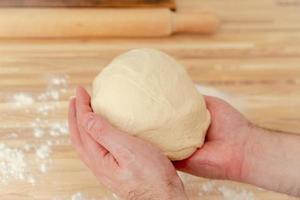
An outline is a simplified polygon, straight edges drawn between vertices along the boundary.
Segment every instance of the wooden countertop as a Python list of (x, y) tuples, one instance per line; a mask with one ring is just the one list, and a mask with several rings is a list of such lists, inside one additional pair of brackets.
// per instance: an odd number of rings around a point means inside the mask
[[(179, 11), (204, 10), (215, 10), (223, 20), (221, 30), (216, 35), (177, 35), (167, 38), (137, 39), (107, 39), (37, 40), (0, 40), (0, 149), (5, 150), (8, 154), (0, 154), (0, 158), (6, 155), (18, 158), (20, 163), (27, 166), (5, 163), (10, 167), (15, 166), (23, 178), (17, 174), (9, 174), (7, 170), (0, 167), (0, 199), (7, 200), (48, 199), (53, 200), (72, 199), (115, 199), (96, 180), (94, 176), (83, 165), (70, 145), (65, 125), (68, 100), (74, 93), (75, 86), (82, 85), (90, 89), (90, 84), (98, 72), (115, 56), (129, 49), (143, 47), (147, 47), (160, 49), (175, 57), (180, 62), (185, 65), (192, 79), (198, 84), (208, 86), (210, 90), (226, 99), (241, 111), (250, 120), (264, 127), (298, 133), (300, 128), (300, 2), (296, 0), (263, 0), (245, 1), (229, 0), (225, 1), (213, 0), (194, 1), (190, 0), (177, 0)], [(222, 181), (215, 181), (183, 175), (185, 185), (191, 199), (264, 199), (281, 200), (294, 198), (259, 189), (251, 186)], [(6, 172), (6, 178), (2, 173)]]

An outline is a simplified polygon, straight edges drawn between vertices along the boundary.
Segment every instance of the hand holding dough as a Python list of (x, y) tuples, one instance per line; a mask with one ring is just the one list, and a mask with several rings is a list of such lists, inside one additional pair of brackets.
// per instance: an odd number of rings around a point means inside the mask
[(172, 160), (181, 160), (187, 158), (198, 148), (203, 144), (206, 131), (210, 123), (210, 115), (205, 105), (203, 97), (198, 93), (184, 68), (172, 58), (165, 54), (159, 51), (150, 49), (136, 49), (123, 54), (115, 58), (96, 78), (93, 83), (92, 106), (95, 113), (99, 113), (104, 117), (114, 126), (121, 130), (146, 140), (156, 145)]

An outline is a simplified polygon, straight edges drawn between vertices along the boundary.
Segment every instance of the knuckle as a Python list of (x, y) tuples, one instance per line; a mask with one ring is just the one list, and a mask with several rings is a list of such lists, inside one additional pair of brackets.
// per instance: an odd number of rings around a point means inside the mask
[(85, 113), (82, 118), (83, 120), (82, 119), (84, 125), (85, 124), (86, 124), (94, 120), (96, 118), (94, 116), (95, 114), (91, 112), (87, 112), (89, 113)]
[(99, 132), (102, 132), (100, 133), (104, 134), (108, 132), (108, 125), (100, 118), (96, 116), (95, 118), (95, 122), (93, 128)]
[(135, 163), (136, 159), (136, 157), (134, 153), (127, 148), (121, 147), (117, 147), (116, 149), (116, 153), (117, 153), (119, 158), (123, 158), (121, 159), (126, 163), (123, 163), (127, 165), (126, 166), (130, 165)]
[(85, 130), (93, 135), (94, 135), (95, 139), (101, 139), (103, 135), (107, 133), (108, 131), (108, 125), (99, 117), (95, 114), (93, 113), (91, 113), (87, 115), (85, 120), (84, 125)]
[(83, 117), (83, 124), (84, 128), (88, 131), (101, 131), (103, 127), (100, 121), (96, 115), (97, 114), (91, 113), (86, 113)]

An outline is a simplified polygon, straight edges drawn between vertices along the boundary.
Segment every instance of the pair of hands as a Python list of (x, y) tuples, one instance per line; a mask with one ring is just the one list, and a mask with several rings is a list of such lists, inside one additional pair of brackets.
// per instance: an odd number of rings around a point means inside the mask
[(211, 114), (212, 121), (207, 133), (206, 140), (203, 146), (199, 149), (190, 157), (185, 160), (173, 162), (167, 159), (157, 147), (140, 139), (120, 131), (113, 127), (102, 117), (94, 114), (90, 106), (90, 97), (86, 90), (80, 87), (77, 89), (76, 98), (71, 99), (69, 113), (69, 125), (72, 142), (80, 157), (100, 181), (112, 191), (125, 199), (187, 199), (185, 194), (183, 185), (175, 169), (181, 170), (199, 176), (213, 178), (236, 180), (240, 180), (245, 174), (245, 169), (243, 165), (244, 155), (250, 135), (249, 130), (251, 127), (248, 122), (240, 113), (227, 103), (217, 98), (205, 96), (205, 99), (207, 107)]

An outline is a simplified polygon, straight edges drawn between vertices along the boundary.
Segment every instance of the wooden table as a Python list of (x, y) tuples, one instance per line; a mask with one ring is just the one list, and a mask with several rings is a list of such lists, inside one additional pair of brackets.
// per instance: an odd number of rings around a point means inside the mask
[[(74, 93), (74, 88), (78, 85), (82, 85), (90, 89), (91, 82), (98, 72), (115, 56), (129, 49), (143, 47), (158, 48), (168, 53), (186, 66), (189, 74), (196, 83), (214, 88), (214, 92), (222, 96), (241, 111), (250, 120), (264, 127), (298, 133), (300, 130), (300, 0), (259, 0), (247, 1), (229, 0), (225, 1), (213, 0), (194, 1), (190, 0), (177, 0), (179, 11), (206, 10), (215, 10), (223, 20), (221, 30), (216, 35), (178, 35), (167, 38), (135, 39), (107, 39), (37, 40), (0, 40), (0, 143), (4, 143), (7, 151), (14, 152), (14, 148), (19, 149), (24, 156), (23, 160), (27, 165), (21, 172), (25, 177), (3, 177), (0, 166), (0, 200), (43, 199), (57, 200), (64, 199), (114, 199), (109, 192), (100, 185), (78, 158), (70, 144), (65, 126), (68, 100)], [(185, 185), (191, 199), (234, 199), (227, 196), (230, 192), (236, 195), (236, 199), (246, 199), (245, 195), (251, 199), (263, 199), (282, 200), (295, 198), (262, 190), (251, 186), (221, 181), (214, 181), (183, 175)], [(1, 179), (5, 179), (6, 183), (2, 183)], [(41, 148), (41, 144), (48, 148)]]

